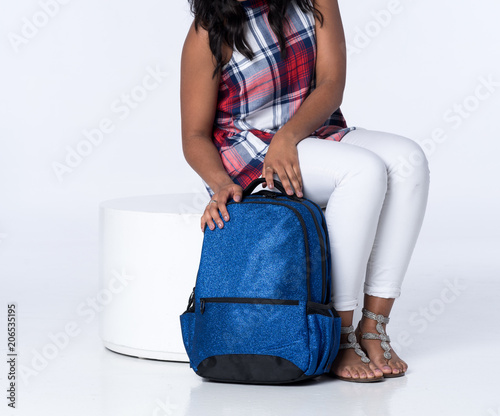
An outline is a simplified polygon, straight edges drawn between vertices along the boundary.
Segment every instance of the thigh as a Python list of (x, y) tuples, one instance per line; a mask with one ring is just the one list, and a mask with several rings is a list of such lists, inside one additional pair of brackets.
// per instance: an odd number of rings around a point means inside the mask
[(299, 162), (303, 184), (303, 192), (305, 197), (312, 200), (322, 207), (326, 207), (328, 201), (335, 188), (345, 179), (350, 176), (365, 173), (369, 175), (385, 174), (385, 167), (379, 157), (368, 149), (336, 141), (321, 139), (314, 137), (308, 137), (299, 142), (297, 146)]

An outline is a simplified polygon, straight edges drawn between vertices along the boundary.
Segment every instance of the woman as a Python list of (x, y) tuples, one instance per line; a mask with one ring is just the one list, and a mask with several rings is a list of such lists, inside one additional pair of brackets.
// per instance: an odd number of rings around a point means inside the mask
[[(369, 382), (404, 375), (408, 366), (391, 348), (385, 329), (393, 303), (398, 296), (424, 217), (429, 185), (429, 172), (426, 158), (418, 144), (411, 140), (397, 135), (348, 126), (340, 110), (346, 75), (346, 55), (344, 35), (337, 0), (270, 0), (190, 0), (195, 19), (186, 38), (181, 61), (181, 101), (183, 149), (186, 160), (202, 179), (211, 199), (201, 218), (201, 229), (225, 226), (221, 217), (229, 221), (226, 203), (230, 198), (240, 202), (243, 190), (253, 179), (263, 176), (269, 189), (273, 189), (274, 180), (279, 179), (288, 193), (309, 198), (324, 208), (329, 233), (332, 256), (333, 302), (342, 320), (341, 349), (331, 369), (331, 374), (345, 381)], [(356, 329), (353, 325), (353, 312), (358, 305), (358, 292), (364, 281), (364, 301), (363, 316)]]

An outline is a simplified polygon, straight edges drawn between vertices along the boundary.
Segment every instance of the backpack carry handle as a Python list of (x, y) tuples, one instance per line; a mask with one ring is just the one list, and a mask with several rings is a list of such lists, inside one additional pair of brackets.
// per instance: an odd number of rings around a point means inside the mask
[[(266, 182), (266, 178), (258, 178), (254, 180), (244, 189), (243, 193), (243, 197), (250, 195), (258, 185), (262, 184), (262, 183)], [(275, 188), (279, 190), (283, 195), (289, 196), (291, 196), (286, 193), (286, 191), (282, 184), (279, 180), (274, 180), (274, 184)]]

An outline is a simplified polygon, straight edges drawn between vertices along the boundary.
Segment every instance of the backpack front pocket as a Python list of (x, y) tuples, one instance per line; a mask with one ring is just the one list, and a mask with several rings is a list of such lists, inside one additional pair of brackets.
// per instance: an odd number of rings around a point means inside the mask
[(223, 298), (201, 298), (196, 308), (196, 315), (193, 348), (197, 353), (193, 358), (194, 370), (204, 377), (228, 381), (241, 378), (241, 374), (246, 374), (249, 380), (260, 380), (264, 382), (279, 382), (280, 378), (286, 380), (300, 377), (308, 367), (309, 360), (308, 347), (308, 333), (306, 313), (306, 301), (258, 298)]

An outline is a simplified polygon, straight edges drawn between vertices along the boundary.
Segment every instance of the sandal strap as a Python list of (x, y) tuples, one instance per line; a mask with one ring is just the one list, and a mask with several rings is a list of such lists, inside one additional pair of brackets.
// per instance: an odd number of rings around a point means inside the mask
[(366, 317), (376, 321), (379, 323), (383, 323), (388, 324), (390, 320), (390, 318), (380, 314), (376, 314), (364, 308), (362, 310), (363, 315)]
[(341, 327), (341, 334), (351, 334), (349, 333), (354, 332), (354, 326), (352, 325), (348, 327)]
[(391, 342), (390, 337), (386, 334), (380, 334), (368, 333), (364, 333), (362, 336), (363, 339), (374, 340), (378, 340), (386, 342)]
[(370, 359), (366, 356), (365, 352), (361, 349), (360, 345), (357, 341), (354, 330), (354, 326), (352, 325), (348, 327), (341, 327), (341, 334), (348, 334), (348, 342), (340, 344), (339, 349), (348, 349), (352, 348), (359, 357), (360, 355), (362, 363), (369, 363)]
[(387, 324), (389, 321), (391, 319), (380, 314), (376, 314), (363, 308), (362, 310), (363, 316), (373, 320), (377, 321), (376, 329), (379, 334), (370, 333), (366, 333), (362, 334), (362, 339), (375, 340), (381, 340), (381, 346), (384, 351), (384, 357), (389, 360), (393, 357), (390, 352), (391, 348), (389, 344), (390, 338), (386, 333), (382, 325), (383, 323)]

